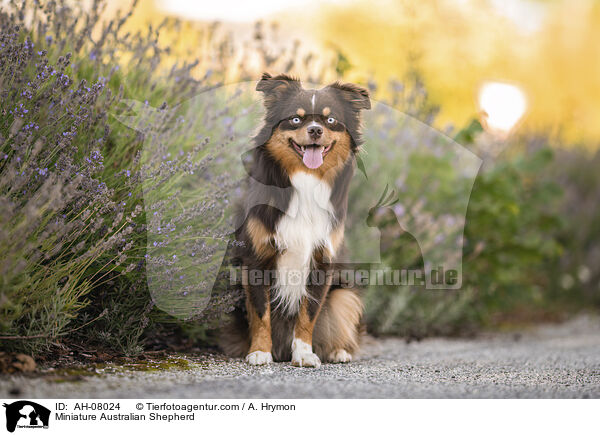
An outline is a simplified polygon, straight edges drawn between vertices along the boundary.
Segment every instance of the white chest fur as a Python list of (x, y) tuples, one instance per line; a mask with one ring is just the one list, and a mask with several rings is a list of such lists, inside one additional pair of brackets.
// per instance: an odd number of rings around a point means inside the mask
[(327, 183), (311, 175), (301, 171), (291, 176), (291, 183), (294, 189), (286, 214), (279, 221), (277, 225), (275, 239), (278, 246), (283, 252), (277, 262), (277, 283), (275, 287), (275, 299), (280, 307), (287, 313), (292, 314), (297, 312), (302, 297), (306, 295), (306, 288), (305, 284), (310, 271), (310, 265), (314, 248), (321, 246), (326, 246), (333, 252), (330, 237), (334, 216), (333, 208), (330, 202), (331, 189)]

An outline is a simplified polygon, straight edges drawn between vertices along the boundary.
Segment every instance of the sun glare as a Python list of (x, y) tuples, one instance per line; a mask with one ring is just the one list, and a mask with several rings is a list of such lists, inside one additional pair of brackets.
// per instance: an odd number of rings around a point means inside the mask
[(527, 107), (526, 97), (520, 88), (511, 84), (496, 82), (487, 82), (481, 88), (479, 92), (479, 105), (481, 110), (485, 112), (484, 117), (485, 124), (489, 129), (503, 133), (509, 132), (523, 116)]

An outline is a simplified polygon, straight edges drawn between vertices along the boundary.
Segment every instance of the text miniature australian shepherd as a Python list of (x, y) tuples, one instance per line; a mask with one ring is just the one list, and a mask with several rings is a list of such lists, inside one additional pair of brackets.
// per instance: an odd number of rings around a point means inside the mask
[(354, 171), (355, 156), (361, 146), (360, 123), (362, 109), (370, 109), (369, 91), (353, 84), (334, 83), (319, 90), (304, 89), (299, 80), (286, 75), (272, 76), (265, 72), (255, 89), (263, 93), (266, 112), (264, 125), (255, 138), (257, 147), (253, 151), (249, 180), (236, 238), (235, 258), (242, 268), (245, 309), (240, 309), (221, 336), (221, 347), (230, 356), (243, 356), (249, 364), (258, 365), (278, 361), (291, 361), (294, 366), (319, 367), (322, 361), (349, 362), (358, 349), (363, 306), (355, 290), (332, 284), (332, 278), (343, 241), (349, 186)]

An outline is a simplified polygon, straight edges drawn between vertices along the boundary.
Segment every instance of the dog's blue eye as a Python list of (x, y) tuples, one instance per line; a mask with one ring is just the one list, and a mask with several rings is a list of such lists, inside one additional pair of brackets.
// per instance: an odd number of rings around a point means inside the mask
[(299, 124), (301, 123), (301, 119), (298, 117), (293, 117), (295, 118), (291, 118), (293, 119), (291, 120), (293, 124)]
[(331, 117), (330, 116), (327, 120), (328, 123), (330, 124), (334, 124), (336, 122), (335, 118)]

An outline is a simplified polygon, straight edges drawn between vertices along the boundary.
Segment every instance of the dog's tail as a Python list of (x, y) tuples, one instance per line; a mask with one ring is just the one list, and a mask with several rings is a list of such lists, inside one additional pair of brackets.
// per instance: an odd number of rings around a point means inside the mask
[(313, 351), (324, 361), (329, 360), (332, 353), (339, 350), (345, 350), (352, 355), (355, 355), (359, 348), (361, 336), (365, 330), (362, 321), (363, 305), (359, 296), (355, 290), (346, 288), (332, 288), (327, 296), (325, 303), (317, 320), (313, 333)]

